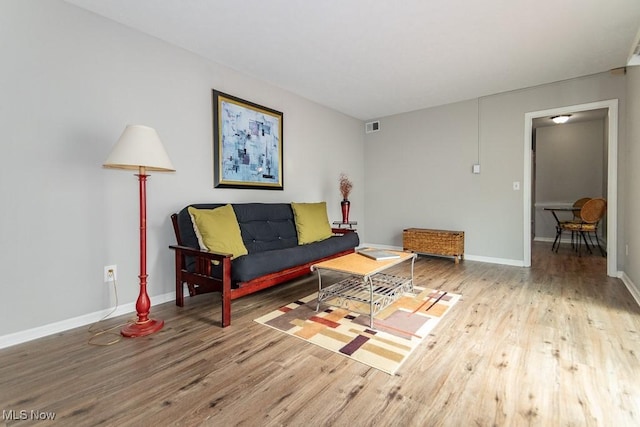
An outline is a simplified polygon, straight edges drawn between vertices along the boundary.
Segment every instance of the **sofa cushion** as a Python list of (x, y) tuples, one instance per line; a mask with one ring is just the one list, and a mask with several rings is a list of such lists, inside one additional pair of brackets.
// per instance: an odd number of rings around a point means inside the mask
[(320, 202), (316, 203), (290, 203), (293, 210), (299, 245), (307, 244), (324, 240), (332, 236), (332, 231), (329, 222), (327, 214), (326, 202)]
[(297, 246), (297, 236), (294, 222), (292, 209), (290, 203), (239, 203), (233, 205), (241, 231), (243, 241), (249, 253), (252, 253)]
[(223, 204), (192, 204), (179, 211), (177, 219), (180, 239), (178, 241), (179, 244), (189, 247), (196, 248), (200, 247), (197, 236), (196, 236), (191, 215), (188, 210), (190, 206), (199, 209), (214, 209), (225, 205)]
[[(294, 267), (330, 256), (342, 251), (350, 250), (359, 245), (359, 237), (354, 231), (341, 236), (333, 236), (321, 241), (294, 247), (255, 253), (240, 257), (232, 261), (232, 282), (245, 282), (261, 276)], [(215, 274), (220, 274), (220, 270), (216, 269)]]
[(195, 224), (205, 246), (209, 251), (232, 254), (234, 259), (245, 254), (249, 253), (243, 243), (240, 230), (233, 207), (230, 204), (213, 209), (199, 209), (192, 207), (187, 208), (189, 212), (195, 220)]

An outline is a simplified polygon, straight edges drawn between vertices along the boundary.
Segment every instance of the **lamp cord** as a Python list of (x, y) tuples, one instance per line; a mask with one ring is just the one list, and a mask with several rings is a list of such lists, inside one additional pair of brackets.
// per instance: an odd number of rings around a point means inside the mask
[[(104, 329), (97, 330), (93, 329), (98, 326), (102, 322), (111, 316), (118, 308), (118, 297), (116, 280), (114, 276), (111, 276), (111, 281), (113, 285), (115, 297), (115, 305), (113, 309), (101, 319), (94, 323), (88, 328), (88, 332), (94, 334), (88, 339), (88, 344), (99, 346), (108, 346), (119, 342), (122, 338), (122, 334), (112, 331), (133, 322), (129, 321)], [(94, 341), (99, 337), (103, 335), (115, 335), (115, 338), (105, 343)]]

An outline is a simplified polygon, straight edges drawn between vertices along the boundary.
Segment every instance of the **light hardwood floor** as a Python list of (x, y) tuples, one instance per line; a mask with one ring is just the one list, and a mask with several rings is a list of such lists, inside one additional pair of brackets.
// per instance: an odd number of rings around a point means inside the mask
[[(640, 426), (640, 309), (620, 280), (606, 277), (605, 259), (598, 256), (578, 257), (564, 246), (557, 255), (550, 252), (550, 244), (534, 244), (532, 269), (465, 261), (456, 266), (451, 259), (420, 257), (415, 266), (416, 284), (462, 294), (462, 298), (394, 377), (253, 322), (254, 318), (314, 291), (317, 285), (314, 275), (233, 302), (231, 327), (219, 329), (220, 305), (216, 293), (188, 299), (183, 309), (169, 303), (151, 308), (153, 315), (166, 321), (163, 331), (146, 338), (126, 339), (107, 347), (89, 346), (87, 327), (0, 350), (0, 408), (6, 417), (10, 411), (54, 411), (57, 424), (80, 426), (98, 425), (121, 426), (163, 425), (262, 426), (370, 426)], [(5, 421), (7, 425), (33, 425), (33, 421)], [(108, 320), (111, 325), (131, 317)]]

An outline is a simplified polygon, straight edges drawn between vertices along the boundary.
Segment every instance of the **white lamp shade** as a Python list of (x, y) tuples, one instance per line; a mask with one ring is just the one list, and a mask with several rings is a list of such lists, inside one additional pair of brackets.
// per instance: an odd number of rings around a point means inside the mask
[(123, 169), (132, 169), (136, 170), (143, 166), (146, 170), (159, 171), (175, 171), (175, 170), (160, 139), (158, 134), (155, 129), (146, 126), (138, 125), (128, 125), (112, 150), (104, 164), (104, 167)]

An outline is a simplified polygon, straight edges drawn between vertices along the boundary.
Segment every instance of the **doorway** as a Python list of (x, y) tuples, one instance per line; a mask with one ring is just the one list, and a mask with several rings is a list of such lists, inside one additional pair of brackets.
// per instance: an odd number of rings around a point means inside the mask
[(532, 213), (533, 161), (532, 154), (533, 120), (539, 118), (602, 109), (607, 109), (607, 179), (606, 198), (608, 202), (607, 223), (606, 231), (607, 237), (607, 276), (617, 277), (617, 209), (618, 121), (618, 99), (563, 107), (527, 113), (525, 115), (523, 196), (524, 208), (524, 267), (531, 267), (532, 223)]

